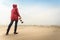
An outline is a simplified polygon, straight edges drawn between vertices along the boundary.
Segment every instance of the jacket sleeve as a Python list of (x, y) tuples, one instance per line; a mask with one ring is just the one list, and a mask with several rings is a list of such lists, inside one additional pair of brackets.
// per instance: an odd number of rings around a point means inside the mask
[(20, 15), (18, 11), (18, 9), (16, 9), (16, 13), (20, 18)]

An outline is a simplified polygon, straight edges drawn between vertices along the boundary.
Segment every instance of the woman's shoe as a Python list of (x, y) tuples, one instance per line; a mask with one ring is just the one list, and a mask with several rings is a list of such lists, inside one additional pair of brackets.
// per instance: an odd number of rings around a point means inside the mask
[(14, 34), (19, 34), (15, 32)]

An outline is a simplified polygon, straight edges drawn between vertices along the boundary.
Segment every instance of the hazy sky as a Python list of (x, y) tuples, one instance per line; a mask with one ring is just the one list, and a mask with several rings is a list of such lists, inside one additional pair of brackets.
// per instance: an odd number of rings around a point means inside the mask
[[(10, 16), (12, 7), (12, 3), (13, 5), (14, 3), (18, 5), (20, 15), (21, 15), (24, 22), (24, 25), (60, 25), (60, 0), (1, 0), (0, 3), (0, 25), (3, 25), (1, 24), (6, 25), (10, 23)], [(19, 26), (21, 24), (19, 21)], [(22, 25), (23, 25), (23, 24), (22, 23)]]

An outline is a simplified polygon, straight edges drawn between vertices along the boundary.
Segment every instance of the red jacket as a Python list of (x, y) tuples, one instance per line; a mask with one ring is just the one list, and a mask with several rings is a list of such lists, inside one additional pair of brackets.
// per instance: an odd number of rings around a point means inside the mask
[(18, 10), (18, 8), (13, 8), (11, 11), (11, 20), (18, 20), (18, 17), (20, 17)]

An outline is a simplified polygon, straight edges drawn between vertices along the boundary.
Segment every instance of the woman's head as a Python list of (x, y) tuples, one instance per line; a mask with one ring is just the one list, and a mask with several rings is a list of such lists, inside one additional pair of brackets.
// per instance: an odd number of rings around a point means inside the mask
[(13, 6), (12, 4), (13, 8), (17, 8), (17, 4), (13, 4)]

